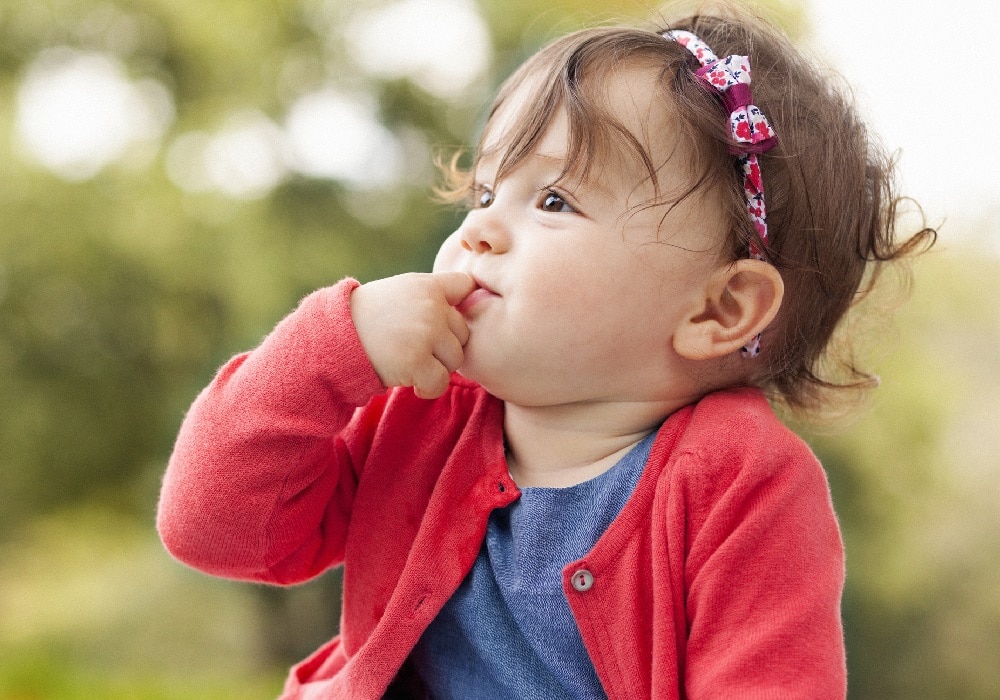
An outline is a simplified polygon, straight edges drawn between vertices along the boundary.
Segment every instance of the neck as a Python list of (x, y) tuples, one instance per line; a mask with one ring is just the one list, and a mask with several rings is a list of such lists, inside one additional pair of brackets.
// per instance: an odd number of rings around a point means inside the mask
[(537, 407), (528, 407), (504, 403), (504, 429), (508, 453), (508, 466), (513, 479), (520, 486), (567, 487), (592, 479), (612, 467), (637, 443), (659, 427), (666, 418), (684, 403), (649, 402), (612, 403), (587, 403)]

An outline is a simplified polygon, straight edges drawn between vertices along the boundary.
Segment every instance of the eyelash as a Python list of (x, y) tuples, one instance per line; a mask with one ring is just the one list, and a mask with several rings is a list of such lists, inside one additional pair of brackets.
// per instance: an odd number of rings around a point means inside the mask
[[(492, 189), (484, 185), (476, 185), (471, 192), (472, 208), (479, 209), (485, 208), (489, 206), (493, 199), (493, 194)], [(484, 201), (488, 197), (489, 201)]]
[(542, 202), (542, 207), (543, 211), (552, 211), (544, 208), (547, 203), (554, 198), (558, 199), (564, 206), (567, 210), (560, 209), (553, 212), (556, 213), (576, 213), (576, 209), (568, 202), (565, 196), (552, 189), (546, 189), (541, 193), (543, 197)]
[[(541, 198), (539, 202), (540, 208), (544, 211), (549, 211), (553, 213), (576, 213), (577, 211), (575, 207), (569, 203), (566, 197), (557, 191), (551, 188), (545, 188), (539, 192)], [(472, 191), (472, 208), (477, 209), (483, 209), (489, 207), (493, 200), (494, 196), (492, 189), (484, 185), (476, 185)], [(553, 211), (545, 208), (550, 199), (558, 199), (566, 209), (567, 211), (561, 209)]]

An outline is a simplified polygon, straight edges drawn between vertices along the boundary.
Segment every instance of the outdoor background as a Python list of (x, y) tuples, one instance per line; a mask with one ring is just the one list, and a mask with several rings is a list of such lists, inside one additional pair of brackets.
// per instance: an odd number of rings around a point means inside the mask
[[(595, 0), (0, 0), (0, 700), (47, 698), (270, 698), (278, 692), (287, 667), (336, 632), (339, 592), (337, 572), (294, 590), (277, 590), (210, 579), (174, 563), (158, 544), (153, 523), (159, 481), (183, 411), (227, 356), (253, 345), (308, 292), (349, 274), (364, 280), (429, 266), (437, 246), (458, 220), (456, 212), (428, 203), (434, 152), (471, 143), (495, 85), (547, 38), (582, 25), (618, 18), (641, 23), (653, 2)], [(911, 301), (877, 329), (875, 364), (885, 383), (841, 434), (809, 437), (828, 469), (847, 545), (849, 574), (844, 606), (852, 698), (1000, 698), (1000, 275), (1000, 205), (994, 137), (986, 128), (1000, 110), (975, 61), (995, 38), (996, 10), (970, 0), (936, 3), (817, 0), (769, 6), (789, 32), (841, 67), (900, 160), (904, 182), (942, 232), (938, 249), (918, 262)]]

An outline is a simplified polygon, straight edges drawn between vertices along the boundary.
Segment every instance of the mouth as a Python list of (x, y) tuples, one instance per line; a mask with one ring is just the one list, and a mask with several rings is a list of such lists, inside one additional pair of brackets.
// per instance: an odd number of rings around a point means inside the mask
[(460, 302), (455, 308), (464, 315), (467, 315), (473, 308), (490, 299), (501, 296), (477, 277), (473, 276), (473, 278), (476, 283), (477, 287)]
[(489, 284), (485, 283), (482, 279), (475, 275), (472, 276), (478, 288), (484, 290), (490, 294), (494, 295), (499, 296), (499, 295)]

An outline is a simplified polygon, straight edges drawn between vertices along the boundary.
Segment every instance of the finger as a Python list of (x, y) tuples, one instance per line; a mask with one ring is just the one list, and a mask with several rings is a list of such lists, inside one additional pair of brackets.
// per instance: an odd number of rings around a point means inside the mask
[(465, 346), (469, 340), (470, 332), (465, 318), (455, 308), (450, 308), (446, 315), (446, 320), (451, 334), (457, 339), (461, 346)]
[(447, 336), (439, 341), (434, 351), (434, 357), (450, 372), (457, 370), (462, 364), (464, 360), (464, 349), (455, 336)]
[(473, 277), (467, 273), (461, 272), (443, 272), (439, 273), (431, 273), (441, 290), (444, 292), (445, 298), (449, 305), (454, 306), (458, 305), (467, 296), (476, 289), (477, 285)]
[(414, 371), (413, 378), (413, 388), (416, 395), (423, 399), (432, 399), (437, 398), (444, 394), (448, 387), (450, 379), (450, 372), (439, 362), (435, 360), (426, 363)]

